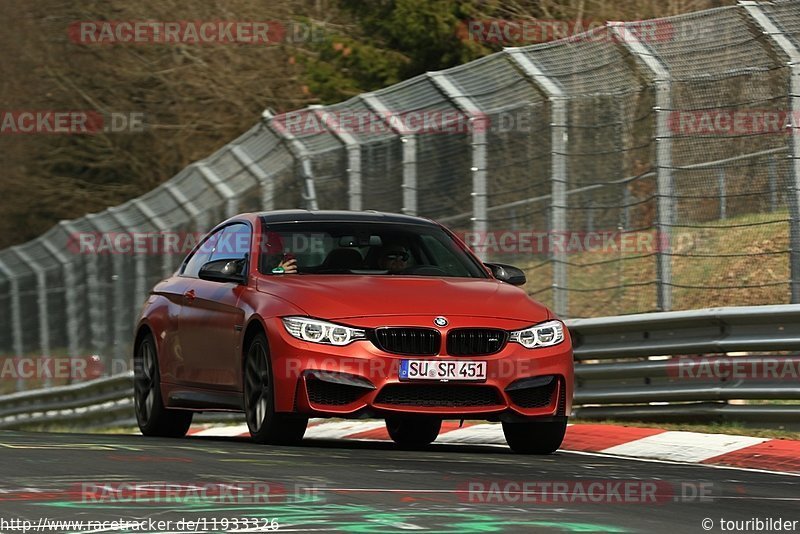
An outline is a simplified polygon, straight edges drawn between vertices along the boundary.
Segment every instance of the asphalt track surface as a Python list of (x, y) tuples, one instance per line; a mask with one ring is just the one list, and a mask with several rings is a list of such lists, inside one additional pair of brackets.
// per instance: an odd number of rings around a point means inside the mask
[[(134, 520), (155, 522), (123, 530), (113, 525), (77, 528), (39, 528), (38, 532), (255, 532), (275, 518), (281, 532), (699, 532), (721, 532), (720, 520), (800, 520), (800, 477), (709, 466), (642, 461), (605, 456), (563, 452), (543, 457), (514, 455), (506, 447), (435, 444), (421, 451), (398, 450), (392, 443), (310, 439), (296, 447), (263, 446), (242, 438), (200, 437), (161, 439), (119, 435), (0, 432), (0, 533), (22, 532), (19, 525), (8, 522), (30, 520), (30, 532), (43, 521), (66, 520), (101, 521)], [(233, 518), (250, 518), (251, 523), (234, 528)], [(701, 527), (706, 517), (714, 522), (710, 531)], [(181, 520), (206, 520), (191, 528)], [(225, 486), (241, 493), (208, 490)], [(619, 484), (628, 484), (633, 492), (618, 491)], [(556, 490), (549, 489), (548, 482), (563, 484)], [(587, 492), (590, 482), (603, 484)], [(637, 490), (643, 490), (647, 496), (636, 497)], [(800, 531), (799, 522), (788, 532)], [(157, 521), (172, 521), (153, 528)], [(539, 484), (524, 488), (522, 482)]]

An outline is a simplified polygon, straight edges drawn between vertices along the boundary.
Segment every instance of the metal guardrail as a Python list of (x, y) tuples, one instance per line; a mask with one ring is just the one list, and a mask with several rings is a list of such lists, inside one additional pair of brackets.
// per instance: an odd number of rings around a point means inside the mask
[[(768, 426), (800, 424), (800, 404), (747, 404), (753, 401), (800, 401), (800, 378), (791, 374), (800, 370), (800, 356), (787, 356), (779, 353), (800, 348), (800, 305), (776, 305), (772, 306), (719, 308), (575, 320), (566, 321), (573, 339), (576, 364), (576, 391), (573, 415), (585, 419), (609, 419), (655, 421), (737, 421)], [(79, 424), (83, 426), (123, 425), (134, 424), (131, 372), (81, 384), (23, 392), (0, 397), (0, 428), (23, 428), (35, 426)], [(731, 357), (721, 362), (724, 368), (734, 362), (743, 369), (762, 369), (766, 365), (783, 364), (782, 371), (791, 370), (787, 379), (763, 380), (759, 376), (733, 377), (719, 372), (721, 360), (709, 354), (727, 354)], [(205, 420), (233, 419), (230, 414), (204, 415)], [(698, 373), (698, 369), (712, 372)]]
[[(66, 427), (78, 426), (82, 428), (121, 426), (136, 426), (133, 398), (133, 372), (127, 372), (112, 376), (72, 385), (27, 391), (0, 396), (0, 429), (12, 429)], [(243, 415), (224, 412), (209, 412), (194, 418), (198, 422), (229, 421), (243, 421)]]
[(783, 351), (800, 349), (800, 305), (781, 305), (716, 308), (674, 312), (653, 313), (612, 317), (569, 320), (568, 324), (575, 347), (575, 357), (577, 361), (611, 358), (752, 351)]
[[(574, 416), (587, 419), (601, 419), (677, 421), (734, 421), (752, 424), (773, 425), (800, 424), (800, 404), (780, 404), (773, 401), (800, 401), (800, 357), (780, 354), (800, 348), (800, 305), (774, 305), (770, 306), (734, 307), (573, 320), (567, 322), (573, 339), (576, 364), (576, 387)], [(729, 354), (730, 358), (721, 361), (712, 355)], [(769, 404), (752, 404), (752, 401), (769, 401)]]
[(124, 420), (130, 420), (133, 415), (133, 376), (131, 372), (78, 384), (20, 392), (0, 397), (0, 428), (16, 428), (40, 425), (85, 425), (94, 426), (106, 424), (112, 425)]

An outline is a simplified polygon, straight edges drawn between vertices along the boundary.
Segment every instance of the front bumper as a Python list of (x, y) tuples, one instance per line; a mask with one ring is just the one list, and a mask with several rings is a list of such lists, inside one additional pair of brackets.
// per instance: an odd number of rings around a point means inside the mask
[[(279, 318), (275, 318), (269, 326), (269, 335), (272, 369), (276, 392), (276, 410), (321, 417), (384, 417), (391, 414), (416, 414), (455, 419), (472, 419), (508, 421), (561, 419), (570, 413), (573, 393), (573, 357), (569, 336), (559, 345), (547, 348), (527, 349), (516, 343), (507, 343), (500, 352), (486, 356), (451, 356), (444, 353), (433, 356), (408, 356), (387, 353), (379, 349), (369, 340), (358, 341), (342, 347), (303, 342), (287, 334)], [(402, 359), (423, 359), (455, 361), (487, 361), (487, 380), (480, 382), (401, 381), (398, 376)], [(473, 318), (453, 318), (448, 329), (441, 329), (443, 340), (450, 328), (471, 327), (490, 327), (510, 330), (527, 326), (521, 322), (492, 319), (490, 323)], [(432, 318), (424, 317), (391, 318), (391, 325), (414, 326), (429, 326)], [(362, 321), (355, 326), (379, 326)]]

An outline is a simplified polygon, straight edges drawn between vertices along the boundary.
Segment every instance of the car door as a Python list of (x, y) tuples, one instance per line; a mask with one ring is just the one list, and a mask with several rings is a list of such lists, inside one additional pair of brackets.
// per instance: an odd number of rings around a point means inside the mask
[[(234, 390), (239, 387), (240, 351), (239, 341), (244, 321), (244, 313), (237, 305), (245, 286), (235, 283), (204, 280), (199, 278), (199, 266), (196, 272), (186, 273), (192, 279), (187, 288), (179, 320), (180, 336), (184, 359), (187, 363), (186, 383), (193, 386), (223, 390)], [(252, 233), (250, 226), (244, 223), (234, 223), (223, 228), (206, 261), (231, 260), (245, 260), (249, 252)]]
[(206, 236), (201, 242), (184, 260), (175, 276), (171, 278), (168, 285), (164, 291), (166, 297), (170, 300), (169, 315), (170, 333), (165, 340), (169, 355), (162, 363), (161, 375), (163, 380), (170, 383), (183, 384), (191, 382), (194, 365), (192, 361), (187, 361), (180, 321), (184, 306), (193, 294), (189, 291), (194, 287), (200, 268), (208, 262), (222, 231), (218, 230)]

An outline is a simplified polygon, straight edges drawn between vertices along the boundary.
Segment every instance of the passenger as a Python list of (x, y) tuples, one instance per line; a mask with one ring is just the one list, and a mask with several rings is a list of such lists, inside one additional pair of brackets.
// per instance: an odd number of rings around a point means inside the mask
[(266, 258), (262, 261), (261, 265), (266, 267), (268, 271), (274, 274), (296, 274), (298, 270), (296, 258), (290, 253), (284, 250), (283, 240), (279, 234), (275, 232), (268, 231), (264, 234), (262, 250)]

